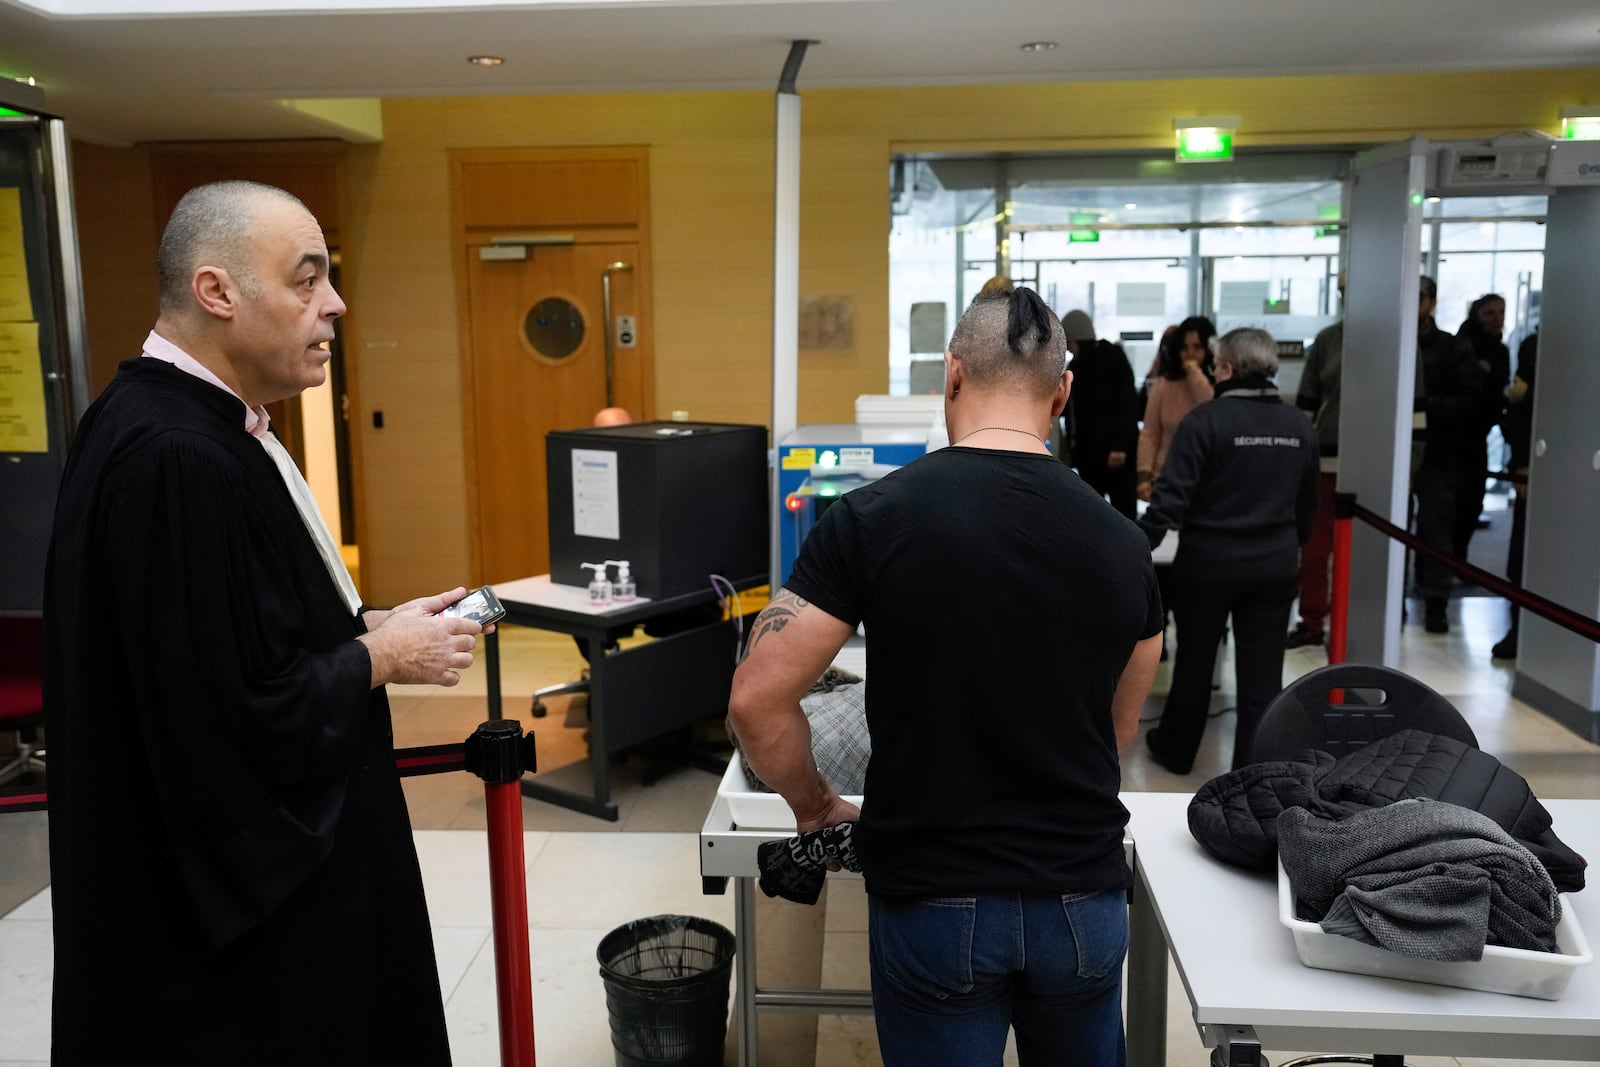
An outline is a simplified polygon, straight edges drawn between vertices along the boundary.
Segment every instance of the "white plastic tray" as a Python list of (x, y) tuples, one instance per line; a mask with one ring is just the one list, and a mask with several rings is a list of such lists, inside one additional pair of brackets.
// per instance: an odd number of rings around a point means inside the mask
[(1562, 916), (1556, 930), (1559, 953), (1547, 953), (1487, 945), (1480, 961), (1450, 962), (1419, 959), (1325, 932), (1315, 923), (1298, 919), (1290, 881), (1280, 861), (1278, 871), (1279, 919), (1293, 933), (1297, 954), (1305, 966), (1549, 1000), (1560, 1000), (1576, 968), (1592, 962), (1593, 957), (1566, 894), (1562, 895)]
[[(793, 813), (779, 794), (754, 790), (744, 774), (739, 756), (735, 752), (718, 788), (718, 796), (726, 800), (735, 825), (739, 829), (785, 830), (792, 832), (797, 828)], [(861, 796), (844, 796), (845, 800), (861, 805)]]

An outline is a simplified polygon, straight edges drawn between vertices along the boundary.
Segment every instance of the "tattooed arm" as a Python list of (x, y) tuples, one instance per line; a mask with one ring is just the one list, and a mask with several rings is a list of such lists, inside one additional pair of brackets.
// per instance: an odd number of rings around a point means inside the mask
[(746, 758), (759, 776), (783, 796), (795, 814), (801, 832), (858, 818), (859, 810), (840, 799), (818, 772), (812, 755), (810, 728), (799, 701), (853, 632), (853, 628), (785, 588), (776, 594), (755, 621), (744, 661), (735, 673), (728, 714)]

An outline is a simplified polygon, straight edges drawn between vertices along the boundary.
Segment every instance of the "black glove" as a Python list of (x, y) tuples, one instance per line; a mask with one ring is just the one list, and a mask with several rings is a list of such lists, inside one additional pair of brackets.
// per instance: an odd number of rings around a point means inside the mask
[(862, 869), (853, 844), (854, 822), (845, 822), (777, 841), (765, 842), (758, 847), (759, 885), (768, 897), (780, 896), (794, 902), (811, 905), (819, 899), (825, 880), (828, 859), (837, 859), (845, 869), (858, 872)]

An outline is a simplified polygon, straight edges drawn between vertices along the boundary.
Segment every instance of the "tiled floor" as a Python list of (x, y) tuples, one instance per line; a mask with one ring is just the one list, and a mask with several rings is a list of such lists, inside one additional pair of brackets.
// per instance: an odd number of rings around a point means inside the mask
[[(732, 898), (701, 896), (695, 836), (715, 792), (716, 777), (690, 767), (673, 771), (648, 788), (639, 781), (648, 758), (634, 754), (616, 764), (617, 823), (607, 823), (531, 800), (523, 802), (538, 1061), (570, 1067), (608, 1067), (613, 1062), (594, 948), (605, 933), (626, 920), (663, 912), (700, 914), (732, 927)], [(451, 1038), (458, 1065), (498, 1063), (482, 790), (474, 778), (451, 774), (409, 779), (406, 785), (427, 887)], [(1508, 696), (1511, 670), (1488, 659), (1488, 647), (1503, 634), (1506, 608), (1497, 599), (1473, 598), (1451, 602), (1455, 630), (1442, 638), (1408, 626), (1402, 641), (1402, 667), (1451, 698), (1469, 719), (1483, 746), (1528, 778), (1541, 797), (1600, 797), (1600, 750)], [(0, 939), (0, 1067), (48, 1060), (49, 907), (44, 815), (0, 816)], [(865, 986), (865, 901), (859, 880), (835, 878), (817, 909), (762, 901), (759, 910), (762, 982), (792, 985)], [(535, 687), (574, 678), (582, 664), (569, 638), (512, 628), (502, 636), (505, 690), (519, 695), (505, 710), (535, 729), (542, 767), (574, 766), (549, 774), (577, 787), (588, 781), (582, 721), (567, 725), (565, 698), (553, 699), (549, 718), (528, 720), (525, 695)], [(762, 1015), (762, 1064), (864, 1067), (880, 1063), (870, 1017)], [(483, 674), (474, 670), (453, 690), (394, 688), (392, 697), (398, 742), (405, 746), (461, 740), (485, 715)], [(1221, 714), (1210, 727), (1195, 773), (1182, 779), (1153, 766), (1139, 746), (1125, 758), (1124, 785), (1129, 790), (1189, 791), (1225, 767), (1231, 744), (1231, 715)], [(1207, 1059), (1188, 1014), (1182, 985), (1175, 973), (1169, 983), (1168, 1063), (1202, 1065)], [(1291, 651), (1285, 677), (1297, 676), (1323, 663), (1320, 649)], [(1414, 1067), (1484, 1067), (1494, 1060), (1411, 1058)], [(1231, 663), (1225, 661), (1218, 709), (1230, 703)], [(1159, 697), (1152, 697), (1146, 716), (1159, 712)], [(1272, 1060), (1280, 1064), (1290, 1053), (1273, 1051)]]

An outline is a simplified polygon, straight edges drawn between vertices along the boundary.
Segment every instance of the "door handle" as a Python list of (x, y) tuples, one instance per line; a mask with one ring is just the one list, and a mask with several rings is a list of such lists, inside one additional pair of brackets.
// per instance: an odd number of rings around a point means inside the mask
[(622, 261), (614, 261), (606, 266), (602, 273), (602, 302), (603, 306), (606, 404), (607, 407), (615, 406), (614, 387), (614, 345), (613, 334), (615, 326), (612, 315), (611, 286), (611, 273), (619, 271), (632, 271), (632, 265)]

